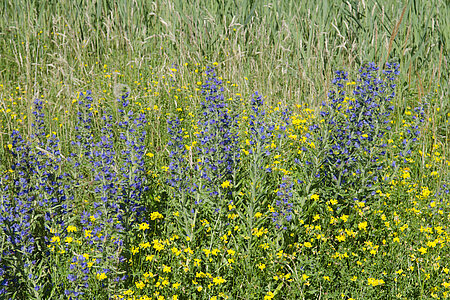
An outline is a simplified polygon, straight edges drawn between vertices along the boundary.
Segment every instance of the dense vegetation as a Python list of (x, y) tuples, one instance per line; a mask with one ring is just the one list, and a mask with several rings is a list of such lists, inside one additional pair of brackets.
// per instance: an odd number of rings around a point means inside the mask
[(438, 299), (450, 297), (449, 96), (448, 92), (449, 10), (447, 1), (346, 1), (241, 1), (114, 1), (24, 1), (4, 2), (0, 7), (0, 145), (0, 229), (0, 299), (10, 299)]

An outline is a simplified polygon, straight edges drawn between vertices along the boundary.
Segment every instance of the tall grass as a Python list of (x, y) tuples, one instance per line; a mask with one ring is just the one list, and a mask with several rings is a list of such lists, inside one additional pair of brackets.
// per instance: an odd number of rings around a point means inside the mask
[(23, 1), (4, 1), (2, 7), (2, 17), (0, 21), (2, 54), (0, 64), (3, 71), (0, 78), (2, 82), (18, 81), (26, 82), (30, 92), (48, 85), (48, 80), (81, 85), (77, 80), (93, 74), (84, 64), (114, 62), (114, 67), (122, 67), (134, 61), (140, 71), (148, 71), (148, 65), (162, 67), (175, 63), (210, 61), (226, 61), (228, 74), (239, 75), (248, 67), (252, 68), (254, 78), (275, 78), (264, 88), (282, 98), (301, 92), (307, 96), (318, 95), (327, 89), (330, 71), (337, 67), (354, 67), (365, 61), (382, 61), (397, 59), (402, 65), (402, 81), (415, 88), (418, 94), (425, 94), (432, 80), (446, 82), (448, 75), (445, 71), (447, 64), (449, 32), (449, 7), (445, 1), (411, 1), (406, 4), (396, 1), (322, 1), (315, 3), (308, 1), (243, 1), (239, 3), (231, 1), (169, 1), (119, 1), (115, 3), (108, 1)]

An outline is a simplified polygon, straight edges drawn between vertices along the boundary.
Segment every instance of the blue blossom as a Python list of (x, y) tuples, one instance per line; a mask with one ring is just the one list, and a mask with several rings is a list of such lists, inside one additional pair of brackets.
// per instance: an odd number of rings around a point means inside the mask
[[(316, 127), (312, 129), (316, 134), (319, 147), (326, 150), (322, 163), (321, 171), (316, 174), (322, 184), (331, 185), (337, 188), (338, 194), (342, 193), (341, 198), (346, 193), (356, 193), (362, 198), (374, 191), (379, 183), (384, 165), (381, 158), (386, 154), (386, 143), (380, 141), (390, 129), (390, 115), (393, 109), (392, 101), (395, 94), (395, 86), (394, 82), (399, 72), (399, 66), (395, 64), (387, 64), (380, 77), (378, 73), (378, 68), (373, 62), (360, 67), (358, 80), (354, 83), (348, 82), (348, 73), (341, 71), (337, 71), (333, 80), (335, 88), (328, 93), (329, 102), (323, 104), (321, 115), (324, 134), (318, 134), (322, 128)], [(347, 86), (354, 86), (352, 94), (347, 94)]]
[(216, 198), (222, 192), (220, 186), (224, 181), (228, 180), (233, 181), (233, 177), (236, 171), (240, 157), (239, 150), (237, 146), (238, 142), (236, 115), (231, 115), (224, 97), (223, 92), (222, 81), (218, 79), (213, 68), (208, 68), (206, 72), (206, 81), (202, 87), (202, 92), (204, 99), (201, 103), (201, 113), (198, 124), (200, 131), (198, 138), (197, 156), (201, 159), (199, 166), (200, 176), (203, 180), (202, 188), (206, 190), (211, 197)]

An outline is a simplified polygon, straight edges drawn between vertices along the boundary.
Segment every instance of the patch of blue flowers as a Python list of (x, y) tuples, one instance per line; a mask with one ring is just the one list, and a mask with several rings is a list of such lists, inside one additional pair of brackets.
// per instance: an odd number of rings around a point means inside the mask
[[(382, 73), (374, 63), (368, 63), (359, 70), (359, 76), (356, 82), (349, 82), (347, 72), (337, 71), (333, 83), (335, 88), (328, 93), (329, 102), (323, 102), (323, 109), (320, 114), (321, 119), (319, 124), (323, 124), (323, 129), (316, 125), (312, 128), (316, 135), (316, 141), (320, 148), (325, 149), (321, 159), (321, 166), (316, 176), (320, 183), (333, 189), (332, 195), (342, 199), (350, 197), (362, 201), (374, 194), (379, 187), (384, 166), (382, 157), (386, 155), (387, 140), (385, 136), (390, 129), (390, 115), (393, 110), (392, 100), (395, 95), (395, 80), (399, 73), (399, 64), (387, 64)], [(352, 88), (351, 94), (347, 92), (348, 88)]]

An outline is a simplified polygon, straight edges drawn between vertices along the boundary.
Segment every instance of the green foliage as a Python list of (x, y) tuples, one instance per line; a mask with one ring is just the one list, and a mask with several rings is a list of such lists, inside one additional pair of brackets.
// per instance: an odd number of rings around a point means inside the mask
[[(36, 299), (183, 299), (407, 299), (448, 298), (450, 285), (449, 233), (448, 218), (450, 206), (448, 71), (449, 9), (447, 1), (317, 1), (139, 1), (20, 1), (5, 1), (0, 8), (0, 174), (1, 226), (0, 297)], [(365, 95), (351, 99), (352, 92), (364, 86), (364, 81), (334, 88), (334, 96), (344, 91), (350, 99), (329, 96), (336, 70), (346, 69), (349, 78), (358, 78), (358, 68), (371, 61), (375, 78), (388, 60), (400, 63), (394, 98), (385, 90), (375, 102), (390, 99), (376, 110), (348, 108), (368, 99)], [(348, 166), (349, 174), (342, 176), (343, 167), (336, 162), (344, 156), (342, 133), (352, 140), (361, 137), (361, 148), (352, 145), (348, 154), (357, 161)], [(218, 81), (212, 78), (209, 66), (214, 66)], [(375, 120), (365, 115), (369, 111), (380, 118)], [(207, 96), (216, 99), (207, 105)], [(36, 135), (36, 119), (41, 126)], [(92, 95), (79, 93), (92, 89)], [(366, 119), (366, 127), (357, 124)]]

